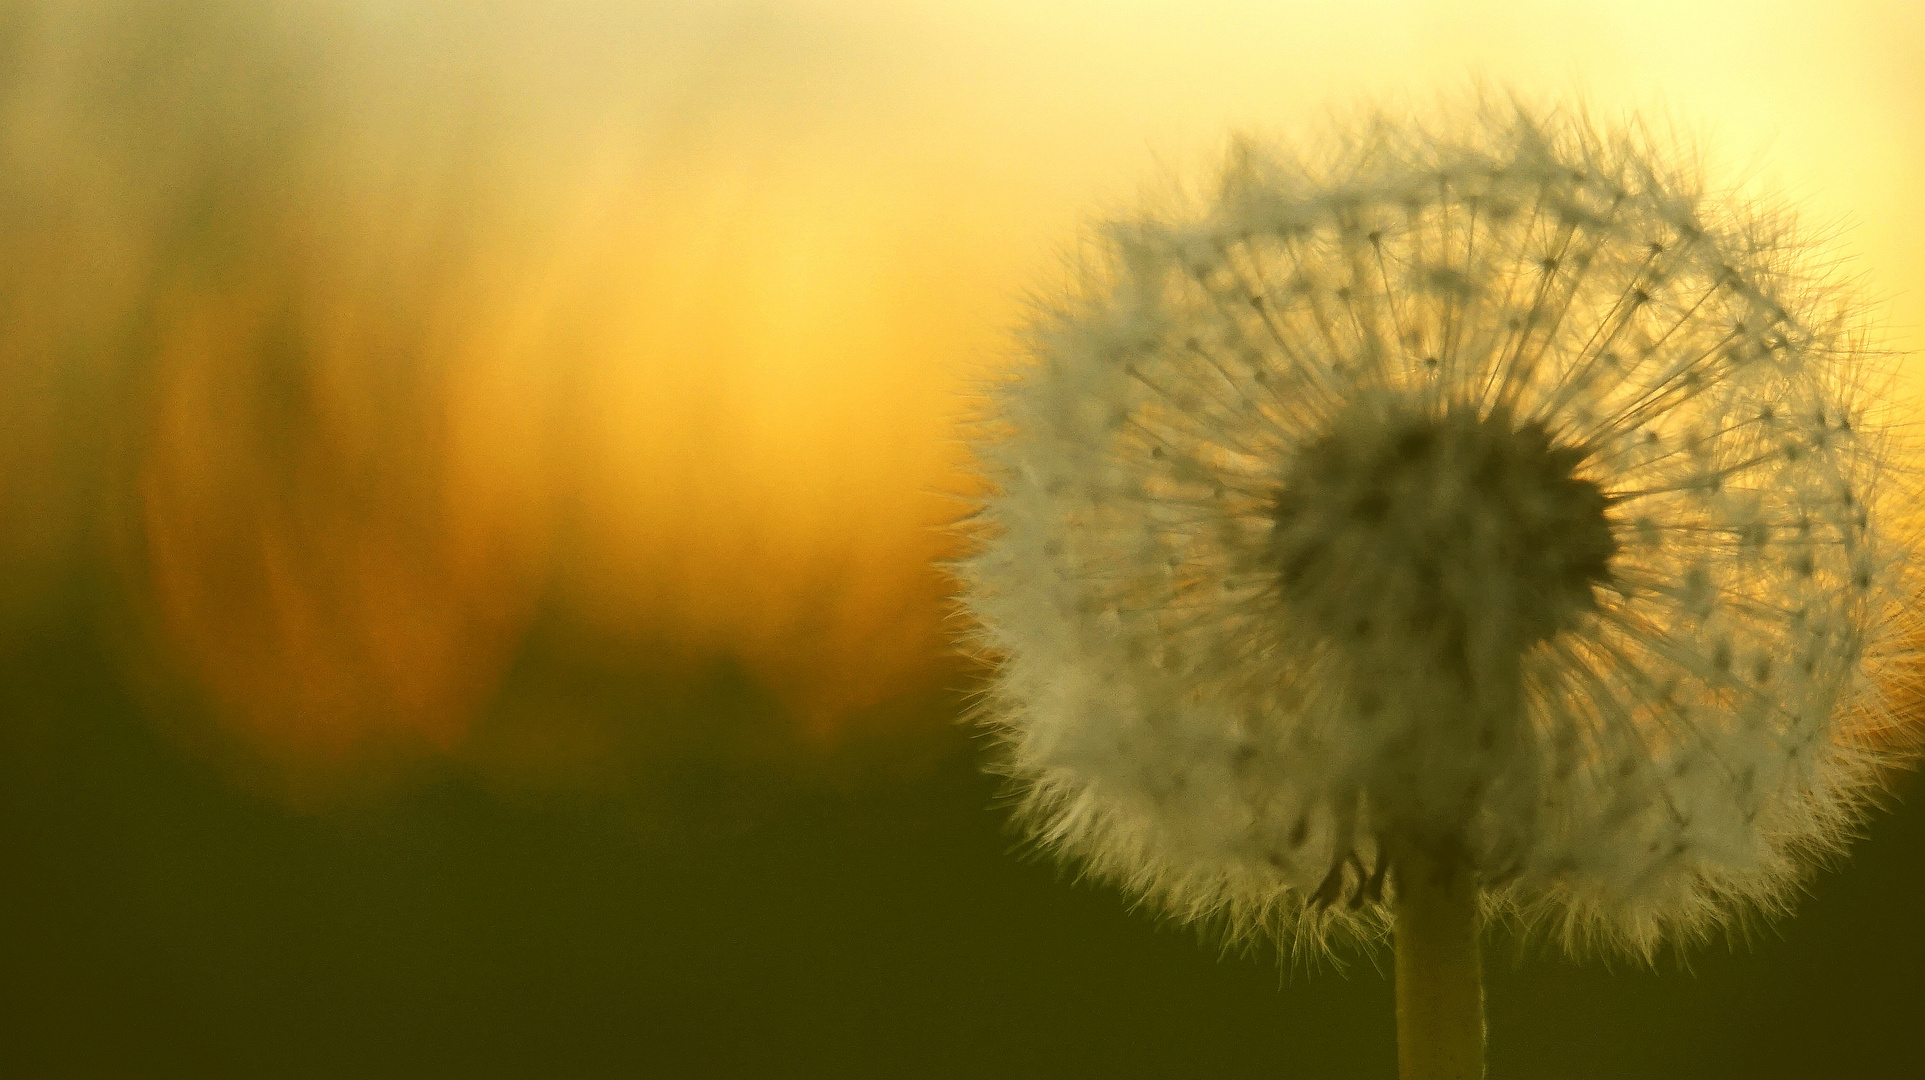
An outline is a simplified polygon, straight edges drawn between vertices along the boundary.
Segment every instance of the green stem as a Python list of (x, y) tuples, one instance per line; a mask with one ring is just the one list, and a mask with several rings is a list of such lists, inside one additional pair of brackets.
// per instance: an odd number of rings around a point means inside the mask
[(1480, 1080), (1484, 1077), (1485, 1020), (1479, 945), (1478, 887), (1474, 875), (1467, 871), (1418, 859), (1398, 867), (1395, 920), (1396, 986), (1400, 1080)]

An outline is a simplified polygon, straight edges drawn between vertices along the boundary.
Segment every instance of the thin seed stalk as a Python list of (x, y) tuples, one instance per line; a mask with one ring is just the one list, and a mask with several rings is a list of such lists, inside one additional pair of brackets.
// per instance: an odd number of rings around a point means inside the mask
[(1416, 861), (1399, 868), (1395, 912), (1396, 1002), (1400, 1080), (1484, 1080), (1485, 1022), (1479, 939), (1478, 887), (1475, 875), (1462, 867)]

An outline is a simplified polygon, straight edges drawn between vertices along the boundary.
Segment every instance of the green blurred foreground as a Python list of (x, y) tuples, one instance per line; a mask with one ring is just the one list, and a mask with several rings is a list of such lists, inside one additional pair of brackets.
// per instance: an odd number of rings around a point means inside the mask
[[(1392, 1077), (1391, 986), (1369, 965), (1285, 978), (1269, 958), (1227, 958), (1036, 862), (1016, 858), (968, 732), (941, 721), (951, 702), (904, 706), (903, 736), (800, 766), (761, 751), (782, 721), (747, 682), (720, 669), (692, 706), (668, 706), (645, 677), (584, 667), (566, 626), (550, 619), (527, 644), (494, 715), (533, 695), (704, 732), (632, 754), (621, 777), (592, 794), (502, 794), (456, 776), (306, 814), (245, 794), (161, 737), (110, 657), (99, 589), (81, 579), (12, 639), (0, 668), (0, 840), (4, 853), (0, 1074), (8, 1076), (377, 1077), (381, 1076)], [(1846, 871), (1820, 879), (1800, 914), (1737, 955), (1715, 946), (1694, 957), (1695, 973), (1610, 972), (1492, 950), (1493, 1077), (1915, 1076), (1925, 948), (1925, 817), (1903, 811), (1880, 820)]]

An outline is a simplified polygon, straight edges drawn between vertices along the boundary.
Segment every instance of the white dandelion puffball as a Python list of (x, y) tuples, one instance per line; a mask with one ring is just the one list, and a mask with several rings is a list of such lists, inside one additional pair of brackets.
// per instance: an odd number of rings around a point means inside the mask
[(1042, 305), (1023, 335), (1027, 361), (994, 383), (976, 453), (990, 482), (959, 577), (979, 646), (997, 665), (985, 703), (1037, 842), (1175, 915), (1316, 946), (1332, 931), (1380, 932), (1400, 866), (1416, 858), (1473, 872), (1488, 908), (1545, 916), (1569, 935), (1646, 954), (1663, 939), (1696, 935), (1734, 912), (1776, 908), (1814, 857), (1837, 849), (1871, 793), (1889, 719), (1866, 669), (1889, 641), (1901, 570), (1880, 514), (1887, 457), (1856, 313), (1813, 273), (1784, 217), (1709, 199), (1637, 134), (1508, 105), (1437, 127), (1383, 118), (1337, 132), (1314, 163), (1243, 140), (1197, 209), (1103, 222), (1079, 285)]

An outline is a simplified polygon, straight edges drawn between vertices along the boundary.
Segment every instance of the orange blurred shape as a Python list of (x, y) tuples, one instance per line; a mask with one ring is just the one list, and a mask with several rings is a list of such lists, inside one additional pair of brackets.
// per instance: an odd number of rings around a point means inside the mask
[(366, 242), (386, 221), (357, 238), (337, 220), (334, 233), (294, 230), (258, 235), (253, 259), (166, 291), (156, 305), (149, 426), (138, 474), (139, 519), (156, 620), (189, 669), (260, 748), (310, 764), (351, 760), (372, 749), (447, 749), (456, 744), (500, 680), (535, 602), (547, 537), (546, 496), (527, 461), (542, 445), (514, 394), (514, 304), (490, 307), (469, 274), (408, 275), (406, 253)]
[[(223, 185), (205, 234), (164, 270), (138, 483), (142, 562), (160, 635), (252, 742), (295, 762), (356, 762), (371, 748), (455, 749), (495, 692), (544, 594), (637, 667), (694, 678), (724, 659), (743, 669), (807, 737), (833, 744), (868, 707), (932, 688), (952, 670), (944, 628), (943, 521), (957, 513), (951, 419), (957, 362), (983, 347), (1018, 253), (1004, 253), (951, 161), (902, 153), (897, 137), (846, 111), (848, 87), (815, 104), (768, 84), (768, 34), (661, 58), (641, 95), (618, 63), (585, 74), (550, 57), (496, 62), (479, 46), (451, 84), (413, 85), (410, 69), (360, 65), (298, 141)], [(811, 83), (842, 61), (789, 56), (781, 78)], [(599, 735), (556, 733), (589, 748), (608, 744)]]

